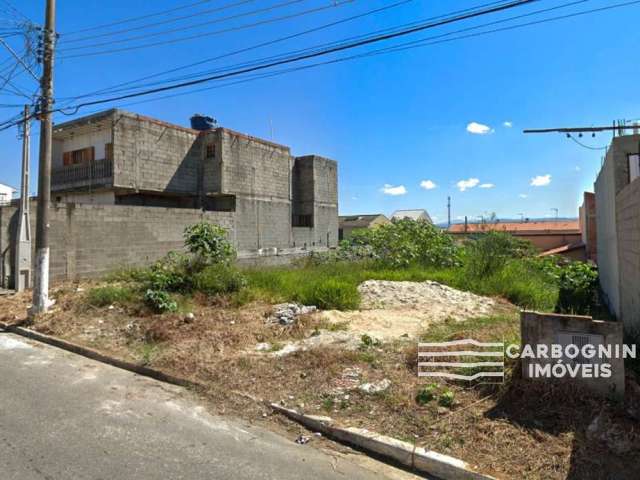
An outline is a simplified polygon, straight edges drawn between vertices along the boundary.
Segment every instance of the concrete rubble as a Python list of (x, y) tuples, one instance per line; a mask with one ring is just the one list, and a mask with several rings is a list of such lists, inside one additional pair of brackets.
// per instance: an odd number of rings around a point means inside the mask
[(368, 394), (377, 394), (382, 393), (389, 389), (391, 385), (391, 381), (386, 378), (378, 382), (365, 383), (361, 384), (358, 388), (361, 392)]
[(317, 307), (313, 306), (307, 306), (295, 303), (282, 303), (274, 306), (273, 312), (268, 320), (269, 322), (282, 325), (293, 325), (299, 316), (311, 313), (317, 311)]

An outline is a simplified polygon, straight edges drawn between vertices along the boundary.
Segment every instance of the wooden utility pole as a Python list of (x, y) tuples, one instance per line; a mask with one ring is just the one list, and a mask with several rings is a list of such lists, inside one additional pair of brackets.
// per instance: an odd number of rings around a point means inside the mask
[(52, 134), (53, 77), (55, 32), (55, 0), (46, 0), (45, 25), (42, 33), (43, 47), (43, 71), (41, 79), (41, 93), (39, 114), (41, 123), (40, 134), (39, 165), (37, 215), (36, 236), (36, 250), (32, 314), (46, 313), (52, 302), (48, 298), (50, 249), (49, 244), (49, 208), (51, 193)]
[(31, 244), (30, 205), (29, 200), (30, 170), (30, 111), (29, 106), (24, 106), (22, 167), (20, 208), (16, 241), (16, 249), (14, 269), (14, 287), (17, 293), (31, 287), (31, 257), (32, 253)]
[(447, 205), (448, 213), (448, 227), (451, 227), (451, 198), (452, 197), (448, 196), (448, 201)]

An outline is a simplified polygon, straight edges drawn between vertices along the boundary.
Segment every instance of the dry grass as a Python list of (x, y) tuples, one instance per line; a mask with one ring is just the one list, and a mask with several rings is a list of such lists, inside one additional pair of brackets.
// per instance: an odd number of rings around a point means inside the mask
[[(256, 303), (237, 308), (223, 302), (197, 298), (193, 306), (194, 320), (187, 322), (182, 314), (153, 315), (134, 306), (88, 307), (76, 285), (65, 285), (56, 291), (57, 307), (52, 314), (37, 319), (32, 328), (160, 369), (207, 385), (204, 393), (217, 412), (241, 416), (251, 420), (263, 420), (264, 406), (249, 399), (253, 397), (277, 401), (312, 414), (328, 414), (344, 425), (362, 427), (388, 434), (464, 460), (499, 478), (555, 479), (640, 478), (640, 457), (635, 453), (617, 457), (600, 445), (586, 440), (585, 429), (601, 408), (616, 410), (579, 392), (568, 391), (566, 386), (533, 384), (513, 380), (503, 387), (477, 385), (472, 387), (451, 383), (438, 385), (436, 397), (448, 388), (455, 394), (453, 408), (440, 407), (436, 399), (422, 406), (415, 401), (416, 394), (426, 383), (416, 375), (416, 349), (411, 342), (400, 341), (348, 351), (334, 347), (296, 352), (282, 358), (252, 351), (257, 342), (283, 343), (308, 337), (315, 330), (331, 327), (317, 315), (306, 316), (293, 327), (269, 326), (263, 321), (272, 308), (268, 304)], [(460, 338), (469, 334), (481, 340), (513, 336), (517, 329), (516, 317), (505, 315), (493, 320), (472, 320), (460, 323), (448, 322), (435, 327), (426, 334), (431, 339)], [(5, 321), (21, 320), (30, 297), (23, 295), (0, 299), (0, 310)], [(347, 388), (362, 382), (372, 382), (389, 378), (393, 385), (383, 394), (371, 395)], [(354, 383), (344, 373), (360, 371), (359, 380)], [(266, 421), (281, 422), (275, 417), (268, 417)]]

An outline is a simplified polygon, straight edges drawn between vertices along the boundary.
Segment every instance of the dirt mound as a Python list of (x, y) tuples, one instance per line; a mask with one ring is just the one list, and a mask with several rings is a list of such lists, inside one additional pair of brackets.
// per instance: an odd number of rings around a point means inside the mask
[(386, 281), (370, 280), (362, 283), (358, 288), (362, 298), (361, 309), (396, 309), (429, 310), (434, 316), (443, 317), (451, 316), (456, 317), (480, 316), (491, 313), (496, 304), (493, 299), (458, 290), (433, 281), (418, 282), (400, 281)]

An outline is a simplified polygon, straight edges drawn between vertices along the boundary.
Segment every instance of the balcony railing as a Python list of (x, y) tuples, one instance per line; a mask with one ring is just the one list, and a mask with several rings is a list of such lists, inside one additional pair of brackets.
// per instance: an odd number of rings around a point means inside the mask
[(88, 163), (65, 166), (53, 169), (51, 179), (52, 190), (59, 190), (111, 184), (113, 180), (113, 160), (107, 159), (95, 160)]

